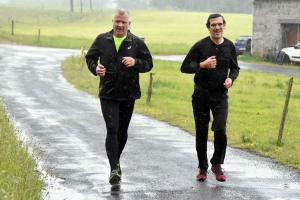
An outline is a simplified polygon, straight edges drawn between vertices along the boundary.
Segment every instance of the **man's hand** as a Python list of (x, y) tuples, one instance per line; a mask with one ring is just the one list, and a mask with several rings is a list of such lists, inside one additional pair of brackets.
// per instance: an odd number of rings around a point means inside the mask
[(98, 65), (96, 69), (97, 76), (98, 74), (100, 77), (104, 77), (106, 72), (106, 69), (103, 65), (99, 64)]
[(231, 78), (227, 78), (223, 84), (226, 89), (229, 89), (232, 85), (232, 79)]
[(122, 59), (122, 63), (127, 67), (133, 67), (135, 64), (135, 59), (131, 57), (123, 57)]
[(199, 65), (201, 69), (206, 68), (210, 69), (211, 68), (216, 68), (217, 63), (216, 56), (212, 56), (208, 58), (203, 62), (199, 62), (201, 63)]

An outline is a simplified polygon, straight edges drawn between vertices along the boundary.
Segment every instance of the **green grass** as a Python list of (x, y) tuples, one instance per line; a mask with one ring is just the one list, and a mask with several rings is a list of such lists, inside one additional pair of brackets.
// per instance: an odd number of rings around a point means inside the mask
[[(71, 14), (67, 8), (49, 8), (27, 7), (27, 8), (12, 6), (0, 6), (0, 36), (11, 41), (15, 41), (19, 44), (39, 46), (53, 46), (65, 48), (79, 48), (84, 45), (87, 50), (98, 34), (112, 29), (111, 16), (113, 11), (109, 9), (101, 9), (90, 12), (86, 11), (82, 14), (77, 12)], [(131, 10), (132, 20), (131, 31), (138, 36), (143, 36), (152, 54), (186, 54), (192, 45), (198, 40), (208, 35), (208, 31), (205, 25), (209, 13), (172, 11), (142, 10)], [(227, 25), (224, 36), (233, 41), (239, 35), (251, 33), (252, 27), (252, 15), (246, 14), (234, 14), (222, 13), (227, 21)], [(15, 21), (14, 30), (14, 35), (11, 35), (12, 29), (11, 24), (11, 20)], [(41, 35), (39, 43), (38, 41), (38, 30), (40, 30)]]
[(4, 108), (1, 101), (0, 102), (0, 166), (0, 199), (14, 200), (21, 199), (40, 199), (41, 195), (41, 191), (43, 187), (44, 183), (40, 179), (40, 173), (36, 169), (36, 158), (32, 157), (28, 152), (28, 146), (23, 144), (21, 141), (17, 140), (14, 133), (16, 132), (6, 116)]
[(238, 56), (238, 60), (241, 61), (249, 63), (253, 63), (262, 65), (267, 66), (279, 66), (283, 68), (289, 68), (296, 69), (300, 69), (299, 63), (297, 66), (296, 64), (292, 65), (287, 63), (283, 63), (282, 65), (276, 64), (273, 62), (263, 61), (263, 59), (262, 57), (246, 54)]

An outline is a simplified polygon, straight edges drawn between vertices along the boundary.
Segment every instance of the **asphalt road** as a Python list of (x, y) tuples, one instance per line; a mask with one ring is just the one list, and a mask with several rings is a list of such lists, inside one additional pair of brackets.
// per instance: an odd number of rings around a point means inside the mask
[[(108, 182), (109, 172), (109, 166), (104, 147), (104, 143), (106, 131), (98, 99), (84, 92), (78, 90), (64, 79), (60, 65), (65, 58), (72, 55), (78, 56), (79, 51), (63, 49), (59, 49), (0, 44), (0, 97), (3, 101), (7, 109), (8, 116), (20, 132), (19, 137), (23, 140), (31, 143), (31, 149), (38, 157), (39, 169), (46, 175), (47, 186), (44, 190), (43, 199), (60, 200), (102, 200), (110, 199), (139, 200), (143, 199), (174, 200), (217, 200), (221, 199), (240, 200), (277, 200), (281, 199), (290, 200), (300, 199), (300, 174), (297, 170), (274, 163), (270, 159), (245, 151), (228, 147), (224, 168), (227, 176), (227, 182), (217, 182), (210, 171), (207, 182), (199, 182), (194, 179), (197, 173), (197, 161), (194, 136), (178, 128), (140, 114), (134, 114), (129, 130), (129, 138), (121, 160), (123, 179), (120, 187), (111, 187)], [(208, 146), (208, 153), (211, 157), (213, 145), (209, 141)]]

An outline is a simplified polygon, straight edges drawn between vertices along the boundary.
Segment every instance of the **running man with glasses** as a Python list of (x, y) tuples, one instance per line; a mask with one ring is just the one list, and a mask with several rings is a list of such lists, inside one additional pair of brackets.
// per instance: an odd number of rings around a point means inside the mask
[(208, 18), (206, 26), (211, 35), (200, 40), (193, 45), (183, 62), (181, 68), (181, 73), (195, 74), (194, 79), (194, 91), (192, 97), (192, 103), (196, 132), (196, 149), (198, 160), (198, 173), (196, 179), (199, 181), (205, 181), (207, 178), (208, 163), (207, 152), (208, 131), (210, 119), (210, 110), (212, 113), (213, 119), (211, 128), (214, 133), (214, 150), (212, 158), (210, 160), (212, 172), (215, 174), (217, 181), (226, 181), (226, 176), (221, 166), (224, 162), (227, 144), (226, 125), (228, 110), (228, 89), (232, 87), (234, 80), (238, 77), (240, 68), (237, 63), (237, 57), (235, 48), (232, 42), (224, 37), (223, 36), (223, 32), (226, 27), (226, 22), (224, 18), (221, 14), (211, 14)]

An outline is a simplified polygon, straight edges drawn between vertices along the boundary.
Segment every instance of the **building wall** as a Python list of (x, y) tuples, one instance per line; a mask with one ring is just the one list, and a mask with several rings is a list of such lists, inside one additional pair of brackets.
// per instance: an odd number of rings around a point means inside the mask
[(252, 45), (251, 54), (258, 56), (262, 56), (267, 53), (276, 56), (277, 52), (283, 47), (283, 32), (285, 24), (300, 24), (300, 0), (253, 0), (253, 12), (252, 41)]

